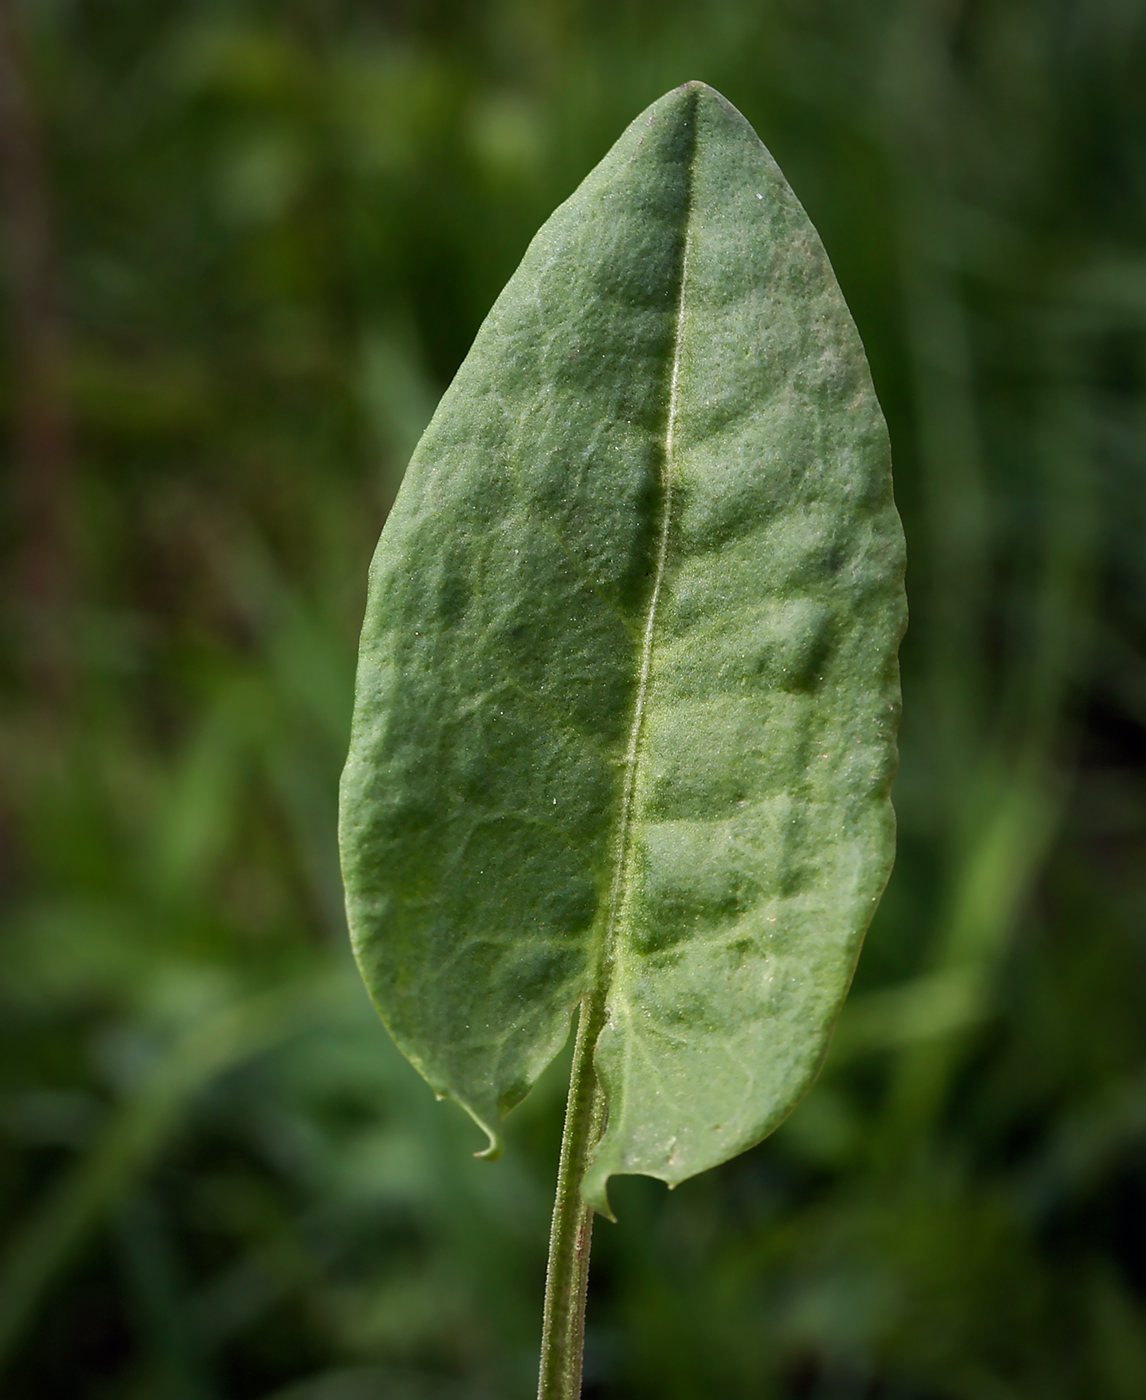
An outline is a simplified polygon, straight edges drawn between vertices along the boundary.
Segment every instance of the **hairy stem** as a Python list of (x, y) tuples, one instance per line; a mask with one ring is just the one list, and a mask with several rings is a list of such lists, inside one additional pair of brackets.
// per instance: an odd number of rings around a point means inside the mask
[(591, 1150), (600, 1138), (604, 1119), (604, 1099), (593, 1066), (593, 1054), (600, 1025), (589, 997), (581, 1005), (566, 1113), (550, 1242), (545, 1299), (538, 1400), (577, 1400), (581, 1390), (584, 1328), (593, 1212), (581, 1199), (580, 1188)]

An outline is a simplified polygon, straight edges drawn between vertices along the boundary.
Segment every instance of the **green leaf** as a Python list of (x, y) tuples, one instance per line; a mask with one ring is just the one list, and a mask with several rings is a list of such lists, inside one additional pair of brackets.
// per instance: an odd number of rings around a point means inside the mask
[(605, 1211), (608, 1176), (642, 1172), (674, 1184), (757, 1143), (788, 1113), (815, 1076), (894, 854), (890, 797), (899, 696), (896, 651), (904, 623), (902, 534), (892, 499), (888, 440), (860, 342), (814, 228), (750, 125), (713, 89), (691, 82), (649, 107), (538, 234), (487, 319), (415, 453), (375, 554), (363, 635), (351, 750), (343, 780), (341, 840), (352, 938), (367, 985), (394, 1039), (438, 1093), (463, 1105), (500, 1149), (500, 1124), (566, 1040), (573, 1008), (585, 997), (601, 1028), (594, 1055), (609, 1118), (583, 1186), (584, 1200)]

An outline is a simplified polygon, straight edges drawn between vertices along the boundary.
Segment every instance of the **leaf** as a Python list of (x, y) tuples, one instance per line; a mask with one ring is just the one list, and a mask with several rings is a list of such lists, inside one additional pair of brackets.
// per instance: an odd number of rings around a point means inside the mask
[(690, 82), (648, 108), (538, 234), (485, 322), (414, 455), (372, 564), (351, 748), (343, 780), (341, 841), (352, 938), (367, 985), (394, 1039), (437, 1092), (465, 1106), (500, 1151), (500, 1124), (563, 1044), (579, 1000), (600, 1011), (595, 1065), (607, 1098), (608, 1124), (583, 1185), (584, 1200), (605, 1211), (609, 1175), (641, 1172), (674, 1184), (757, 1143), (788, 1113), (814, 1078), (892, 860), (898, 642), (904, 625), (902, 534), (892, 500), (888, 441), (860, 342), (814, 228), (749, 124), (712, 88)]

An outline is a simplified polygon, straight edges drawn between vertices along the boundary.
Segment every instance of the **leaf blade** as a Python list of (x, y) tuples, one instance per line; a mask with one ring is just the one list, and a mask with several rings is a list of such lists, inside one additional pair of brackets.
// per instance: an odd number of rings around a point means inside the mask
[[(352, 934), (367, 983), (395, 1039), (436, 1089), (462, 1103), (499, 1147), (499, 1123), (564, 1041), (572, 1007), (586, 995), (608, 1019), (596, 1050), (611, 1116), (584, 1190), (601, 1210), (609, 1174), (632, 1170), (678, 1181), (759, 1139), (815, 1072), (891, 856), (889, 784), (895, 726), (869, 733), (873, 711), (895, 718), (894, 651), (902, 621), (902, 542), (891, 501), (886, 436), (856, 333), (813, 229), (749, 125), (712, 90), (692, 83), (653, 104), (538, 235), (479, 335), (415, 456), (376, 556), (361, 655), (354, 735), (343, 786), (342, 843)], [(857, 879), (850, 902), (816, 922), (784, 971), (802, 992), (776, 1001), (739, 973), (734, 958), (778, 957), (762, 891), (792, 874), (775, 810), (742, 812), (744, 753), (755, 754), (760, 801), (794, 805), (815, 723), (861, 713), (866, 760), (848, 752), (853, 783), (820, 784), (828, 820), (851, 822)], [(841, 651), (832, 639), (858, 618), (868, 627), (867, 652)], [(836, 705), (827, 704), (818, 671), (835, 654)], [(720, 932), (737, 903), (753, 928)], [(843, 888), (831, 869), (816, 867), (822, 892)], [(822, 820), (797, 851), (826, 838)], [(814, 306), (812, 330), (793, 308)], [(829, 446), (848, 468), (830, 470)]]

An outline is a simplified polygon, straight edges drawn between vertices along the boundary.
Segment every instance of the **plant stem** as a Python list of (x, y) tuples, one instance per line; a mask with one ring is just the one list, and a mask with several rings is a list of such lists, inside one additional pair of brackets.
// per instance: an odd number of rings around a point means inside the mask
[(581, 1004), (567, 1104), (550, 1241), (545, 1299), (538, 1400), (578, 1400), (581, 1390), (584, 1329), (593, 1211), (581, 1201), (580, 1187), (590, 1153), (602, 1133), (605, 1103), (593, 1066), (593, 1054), (600, 1025), (589, 997)]

